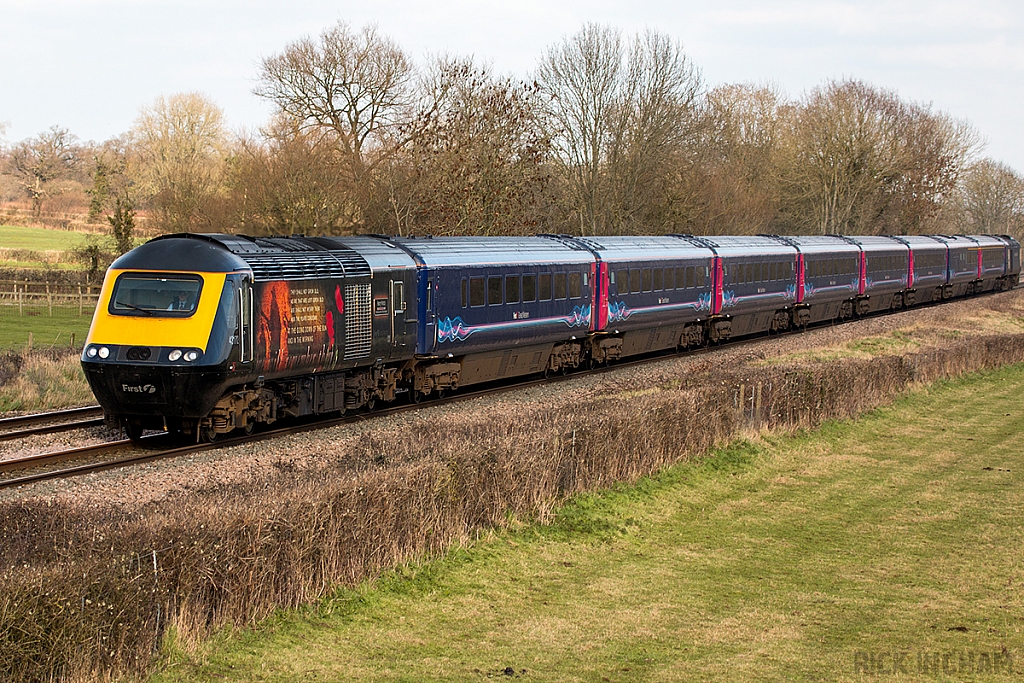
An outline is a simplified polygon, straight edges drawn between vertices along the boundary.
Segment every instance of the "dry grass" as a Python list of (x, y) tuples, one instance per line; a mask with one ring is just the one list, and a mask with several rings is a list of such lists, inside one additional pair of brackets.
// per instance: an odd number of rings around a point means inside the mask
[(38, 411), (92, 404), (95, 400), (85, 378), (80, 361), (80, 352), (73, 349), (57, 348), (19, 352), (13, 351), (0, 352), (0, 414), (7, 412)]
[(74, 679), (141, 674), (151, 665), (163, 639), (171, 633), (186, 650), (223, 625), (255, 623), (277, 609), (309, 603), (340, 584), (352, 585), (398, 564), (435, 554), (516, 519), (546, 519), (553, 507), (573, 494), (635, 479), (705, 452), (737, 435), (764, 428), (787, 430), (854, 415), (888, 402), (911, 386), (1024, 360), (1024, 333), (953, 339), (912, 353), (721, 369), (683, 378), (654, 392), (635, 392), (635, 387), (610, 387), (617, 400), (595, 397), (552, 411), (519, 412), (503, 422), (460, 415), (383, 439), (368, 439), (321, 471), (296, 477), (286, 463), (251, 488), (203, 488), (177, 500), (126, 512), (22, 502), (0, 504), (0, 671), (6, 680)]

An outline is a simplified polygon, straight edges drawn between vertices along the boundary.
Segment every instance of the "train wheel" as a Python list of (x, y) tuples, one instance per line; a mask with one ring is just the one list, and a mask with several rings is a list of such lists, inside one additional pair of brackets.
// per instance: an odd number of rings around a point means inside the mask
[(243, 431), (246, 436), (250, 436), (254, 433), (255, 423), (251, 421), (247, 421), (243, 428)]
[(409, 392), (409, 402), (412, 404), (418, 404), (422, 402), (424, 396), (422, 392), (412, 388)]
[(218, 437), (218, 433), (213, 426), (207, 426), (205, 427), (199, 427), (199, 440), (204, 443), (212, 443), (216, 441)]
[(123, 421), (123, 426), (126, 436), (129, 438), (133, 445), (138, 445), (141, 441), (143, 430), (141, 420), (132, 418), (128, 418)]

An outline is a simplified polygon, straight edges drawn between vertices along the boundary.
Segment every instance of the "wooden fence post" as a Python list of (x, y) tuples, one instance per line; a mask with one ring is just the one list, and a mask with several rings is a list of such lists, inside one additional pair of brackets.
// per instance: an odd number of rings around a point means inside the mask
[(48, 304), (48, 311), (49, 317), (53, 317), (52, 302), (52, 296), (49, 281), (46, 284), (46, 293)]

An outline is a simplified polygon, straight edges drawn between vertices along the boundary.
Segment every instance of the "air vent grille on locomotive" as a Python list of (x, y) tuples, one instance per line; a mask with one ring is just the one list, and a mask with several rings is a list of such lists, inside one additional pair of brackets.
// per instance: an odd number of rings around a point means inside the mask
[(369, 276), (370, 272), (369, 266), (363, 258), (353, 252), (333, 250), (329, 252), (322, 251), (302, 252), (285, 252), (273, 254), (246, 254), (242, 256), (252, 269), (255, 281), (335, 278)]
[(356, 285), (346, 285), (345, 290), (345, 360), (357, 359), (368, 356), (371, 350), (372, 334), (371, 290), (369, 284), (360, 284)]

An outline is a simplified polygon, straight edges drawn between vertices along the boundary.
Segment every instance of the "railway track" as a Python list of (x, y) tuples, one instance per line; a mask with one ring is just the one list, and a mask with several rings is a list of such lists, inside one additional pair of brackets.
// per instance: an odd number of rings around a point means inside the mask
[(103, 410), (98, 406), (87, 406), (76, 408), (0, 419), (0, 441), (6, 441), (34, 435), (55, 433), (102, 425), (103, 421)]
[[(662, 352), (588, 369), (522, 381), (507, 381), (500, 384), (426, 400), (421, 403), (394, 404), (368, 412), (356, 412), (333, 418), (315, 420), (273, 428), (250, 435), (220, 439), (215, 442), (183, 445), (173, 437), (161, 434), (144, 437), (140, 446), (135, 446), (127, 439), (90, 446), (0, 461), (0, 475), (22, 472), (29, 473), (0, 479), (0, 490), (42, 481), (71, 477), (213, 450), (268, 440), (286, 435), (337, 426), (429, 407), (449, 404), (588, 375), (600, 374), (675, 357), (694, 357), (714, 352), (723, 347), (736, 348), (762, 341), (768, 337), (756, 336), (679, 352)], [(0, 427), (29, 425), (50, 420), (78, 416), (87, 418), (79, 422), (45, 426), (0, 434), (0, 441), (13, 434), (47, 433), (41, 430), (57, 431), (100, 424), (104, 421), (87, 416), (103, 413), (98, 406), (0, 420)], [(825, 321), (805, 328), (796, 328), (768, 336), (784, 337), (841, 323)], [(60, 469), (33, 471), (50, 465), (91, 459), (95, 461)], [(914, 310), (939, 305), (930, 303), (915, 306)]]
[[(582, 373), (568, 374), (450, 395), (416, 404), (391, 405), (371, 412), (360, 412), (327, 419), (322, 419), (270, 429), (247, 436), (234, 437), (210, 443), (175, 445), (172, 437), (160, 434), (142, 438), (141, 446), (135, 446), (127, 439), (108, 443), (0, 461), (0, 475), (36, 469), (50, 465), (96, 458), (104, 459), (60, 469), (33, 472), (0, 480), (0, 490), (36, 482), (82, 475), (196, 453), (268, 440), (285, 435), (332, 427), (428, 407), (463, 401), (522, 388), (569, 379)], [(604, 372), (611, 369), (624, 367), (633, 362), (618, 365), (585, 372)]]
[[(135, 446), (127, 439), (90, 446), (0, 461), (0, 475), (16, 475), (0, 479), (0, 490), (48, 480), (61, 479), (213, 450), (268, 440), (282, 436), (347, 424), (434, 406), (439, 406), (554, 382), (559, 382), (591, 374), (601, 374), (629, 367), (657, 361), (678, 355), (695, 356), (713, 352), (720, 347), (704, 347), (679, 354), (659, 354), (595, 368), (476, 389), (414, 403), (393, 404), (370, 412), (356, 412), (333, 418), (321, 419), (269, 429), (247, 436), (239, 436), (208, 443), (181, 445), (180, 440), (175, 443), (173, 437), (160, 434), (144, 437), (140, 446)], [(34, 471), (52, 465), (85, 460), (93, 461), (63, 468)], [(762, 337), (733, 342), (730, 346), (758, 342)]]

